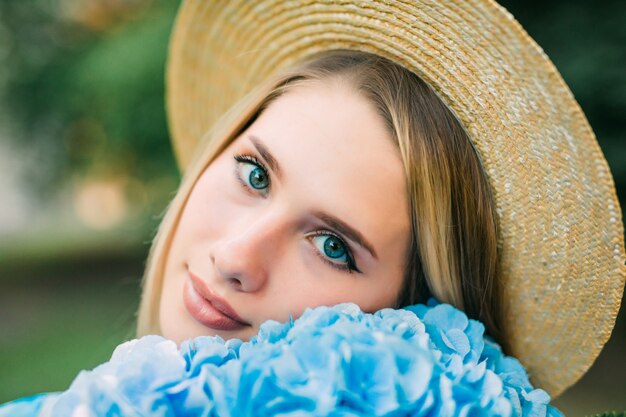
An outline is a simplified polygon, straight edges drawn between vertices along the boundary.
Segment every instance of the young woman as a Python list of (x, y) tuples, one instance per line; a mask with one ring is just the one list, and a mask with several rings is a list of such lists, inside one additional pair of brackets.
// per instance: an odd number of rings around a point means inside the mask
[[(625, 278), (623, 228), (611, 176), (586, 119), (553, 65), (508, 13), (490, 0), (436, 2), (283, 2), (277, 1), (183, 2), (173, 34), (168, 73), (168, 105), (173, 137), (184, 179), (163, 220), (148, 260), (138, 321), (138, 335), (159, 334), (178, 343), (204, 334), (248, 341), (268, 319), (285, 322), (298, 318), (306, 308), (351, 302), (367, 313), (425, 302), (430, 298), (452, 305), (484, 324), (487, 332), (526, 367), (534, 384), (556, 395), (582, 376), (609, 337), (621, 299)], [(442, 332), (443, 343), (463, 351), (463, 340)]]

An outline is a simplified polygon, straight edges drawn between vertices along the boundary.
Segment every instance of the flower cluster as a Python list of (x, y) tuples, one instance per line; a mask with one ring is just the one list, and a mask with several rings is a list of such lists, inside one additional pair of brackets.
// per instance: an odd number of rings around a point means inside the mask
[(158, 336), (148, 336), (122, 344), (115, 351), (111, 360), (88, 372), (81, 372), (67, 391), (40, 400), (36, 411), (41, 416), (312, 416), (560, 416), (559, 412), (548, 404), (550, 399), (546, 392), (532, 387), (521, 364), (515, 359), (504, 356), (498, 345), (484, 335), (484, 326), (453, 307), (433, 302), (401, 310), (385, 309), (373, 314), (363, 313), (354, 303), (308, 309), (299, 319), (285, 323), (269, 321), (262, 325), (258, 334), (247, 343), (236, 339), (225, 341), (219, 337), (200, 337), (184, 342), (179, 350), (174, 343)]

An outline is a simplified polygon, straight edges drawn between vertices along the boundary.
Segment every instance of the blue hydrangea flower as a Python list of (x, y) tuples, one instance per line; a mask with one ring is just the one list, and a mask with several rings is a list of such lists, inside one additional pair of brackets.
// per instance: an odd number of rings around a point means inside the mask
[(148, 336), (119, 345), (110, 360), (91, 371), (82, 371), (67, 391), (10, 403), (0, 407), (0, 416), (203, 416), (471, 416), (561, 416), (559, 412), (549, 405), (550, 398), (545, 391), (533, 388), (519, 360), (504, 356), (499, 346), (484, 334), (484, 326), (453, 307), (432, 300), (426, 305), (418, 305), (399, 310), (384, 309), (372, 314), (364, 313), (354, 303), (306, 310), (299, 319), (283, 323), (268, 321), (262, 325), (257, 335), (247, 342), (205, 336), (186, 341), (179, 348), (172, 342), (158, 336)]

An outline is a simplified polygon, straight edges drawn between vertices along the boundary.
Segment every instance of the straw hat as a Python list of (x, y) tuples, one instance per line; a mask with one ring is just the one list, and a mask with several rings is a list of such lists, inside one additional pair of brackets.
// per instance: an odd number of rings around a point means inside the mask
[(621, 215), (610, 171), (585, 116), (551, 61), (506, 10), (491, 0), (420, 0), (409, 2), (345, 0), (326, 1), (300, 0), (218, 1), (188, 0), (180, 7), (171, 42), (167, 78), (169, 120), (179, 166), (184, 170), (200, 138), (231, 105), (272, 73), (323, 50), (352, 49), (378, 54), (405, 66), (429, 83), (464, 125), (480, 157), (493, 190), (500, 229), (501, 264), (507, 307), (505, 321), (513, 354), (525, 365), (533, 382), (555, 396), (576, 381), (589, 368), (610, 336), (620, 304), (626, 273)]

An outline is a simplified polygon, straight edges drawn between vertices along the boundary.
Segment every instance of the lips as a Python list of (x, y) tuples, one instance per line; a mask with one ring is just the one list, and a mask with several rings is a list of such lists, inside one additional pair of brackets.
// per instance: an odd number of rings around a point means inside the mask
[(210, 290), (210, 289), (203, 280), (189, 271), (189, 279), (185, 281), (183, 292), (183, 301), (186, 308), (193, 317), (196, 320), (205, 326), (217, 330), (221, 330), (228, 331), (239, 330), (251, 325), (244, 321), (226, 301)]

